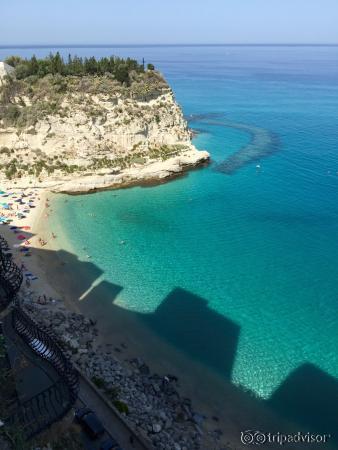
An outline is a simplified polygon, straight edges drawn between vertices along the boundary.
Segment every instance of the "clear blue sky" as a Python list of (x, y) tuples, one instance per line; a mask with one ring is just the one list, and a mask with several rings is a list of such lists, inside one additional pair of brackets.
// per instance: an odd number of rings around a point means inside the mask
[(0, 45), (31, 44), (125, 44), (198, 43), (338, 43), (338, 0), (144, 0), (7, 0), (2, 2), (0, 9)]

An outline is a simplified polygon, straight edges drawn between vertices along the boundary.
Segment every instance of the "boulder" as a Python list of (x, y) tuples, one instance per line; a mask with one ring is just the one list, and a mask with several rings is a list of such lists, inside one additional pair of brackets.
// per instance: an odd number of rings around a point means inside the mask
[(152, 425), (152, 429), (154, 433), (159, 433), (162, 429), (162, 427), (160, 423), (156, 423)]
[(14, 76), (15, 71), (14, 67), (11, 66), (3, 62), (0, 62), (0, 85), (5, 83), (6, 81), (6, 77), (11, 76), (9, 77)]

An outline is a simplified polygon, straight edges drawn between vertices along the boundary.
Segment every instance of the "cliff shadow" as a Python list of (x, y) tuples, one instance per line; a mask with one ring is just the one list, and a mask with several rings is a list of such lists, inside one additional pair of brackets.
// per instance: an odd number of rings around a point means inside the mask
[(154, 313), (142, 316), (142, 320), (161, 337), (190, 356), (213, 368), (223, 376), (230, 379), (235, 359), (240, 331), (240, 327), (229, 319), (211, 309), (206, 300), (183, 289), (177, 287), (165, 298)]
[[(135, 320), (141, 321), (145, 327), (178, 350), (183, 352), (188, 356), (212, 368), (224, 377), (230, 380), (235, 359), (240, 332), (240, 327), (229, 319), (210, 309), (206, 300), (183, 289), (179, 288), (174, 289), (161, 303), (154, 313), (145, 314), (124, 309), (114, 303), (116, 298), (123, 288), (107, 281), (102, 280), (81, 298), (78, 305), (82, 313), (90, 316), (94, 314), (99, 323), (104, 334), (115, 333), (118, 329), (122, 332), (126, 325), (131, 326)], [(114, 327), (109, 325), (109, 319), (114, 315)], [(75, 300), (80, 298), (80, 290), (74, 297)], [(90, 266), (84, 269), (92, 271)]]
[(107, 308), (112, 305), (118, 294), (122, 291), (123, 287), (121, 286), (104, 280), (104, 271), (95, 264), (90, 261), (81, 261), (78, 256), (64, 250), (57, 251), (44, 249), (34, 249), (33, 252), (49, 269), (47, 276), (48, 281), (61, 295), (68, 306), (72, 306), (84, 313), (90, 315), (90, 311), (95, 305), (95, 311), (99, 312), (103, 315), (107, 314)]
[[(125, 327), (132, 327), (136, 320), (159, 337), (189, 357), (206, 365), (218, 372), (221, 376), (230, 379), (236, 355), (240, 332), (240, 328), (237, 324), (210, 308), (207, 300), (181, 288), (175, 288), (161, 303), (155, 312), (147, 314), (126, 310), (115, 303), (116, 298), (123, 291), (123, 286), (118, 285), (104, 279), (104, 272), (96, 265), (89, 261), (82, 261), (75, 255), (63, 250), (54, 251), (43, 248), (36, 248), (31, 251), (48, 269), (47, 279), (59, 292), (65, 303), (86, 315), (97, 320), (100, 324), (100, 329), (106, 337), (117, 335), (125, 331)], [(114, 325), (109, 324), (110, 319)]]
[(275, 391), (267, 402), (268, 405), (281, 415), (311, 430), (323, 433), (331, 434), (331, 437), (338, 445), (338, 380), (314, 365), (310, 363), (306, 363), (294, 370)]

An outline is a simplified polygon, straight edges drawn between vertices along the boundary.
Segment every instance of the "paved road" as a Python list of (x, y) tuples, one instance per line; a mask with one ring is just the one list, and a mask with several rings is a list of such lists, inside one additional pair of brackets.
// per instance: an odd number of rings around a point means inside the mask
[(80, 375), (80, 386), (78, 404), (77, 406), (82, 407), (85, 405), (92, 409), (95, 412), (102, 422), (108, 433), (116, 439), (123, 450), (148, 450), (153, 448), (145, 442), (143, 442), (137, 435), (132, 433), (122, 418), (111, 409), (101, 395), (97, 393), (96, 389), (85, 378)]

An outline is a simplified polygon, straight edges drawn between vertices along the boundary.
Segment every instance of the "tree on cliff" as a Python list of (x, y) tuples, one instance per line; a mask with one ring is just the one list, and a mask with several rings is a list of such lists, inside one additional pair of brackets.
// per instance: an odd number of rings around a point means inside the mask
[[(33, 76), (41, 78), (49, 74), (66, 76), (103, 75), (109, 72), (118, 82), (129, 84), (130, 80), (130, 74), (133, 72), (140, 73), (144, 73), (144, 64), (139, 64), (136, 60), (129, 58), (124, 59), (112, 56), (108, 58), (104, 57), (97, 60), (95, 57), (84, 58), (69, 55), (66, 63), (58, 51), (55, 55), (51, 54), (47, 58), (37, 59), (35, 55), (28, 59), (24, 59), (14, 56), (7, 58), (6, 62), (15, 68), (16, 76), (18, 80)], [(148, 64), (148, 70), (154, 70), (155, 68), (152, 64)]]

